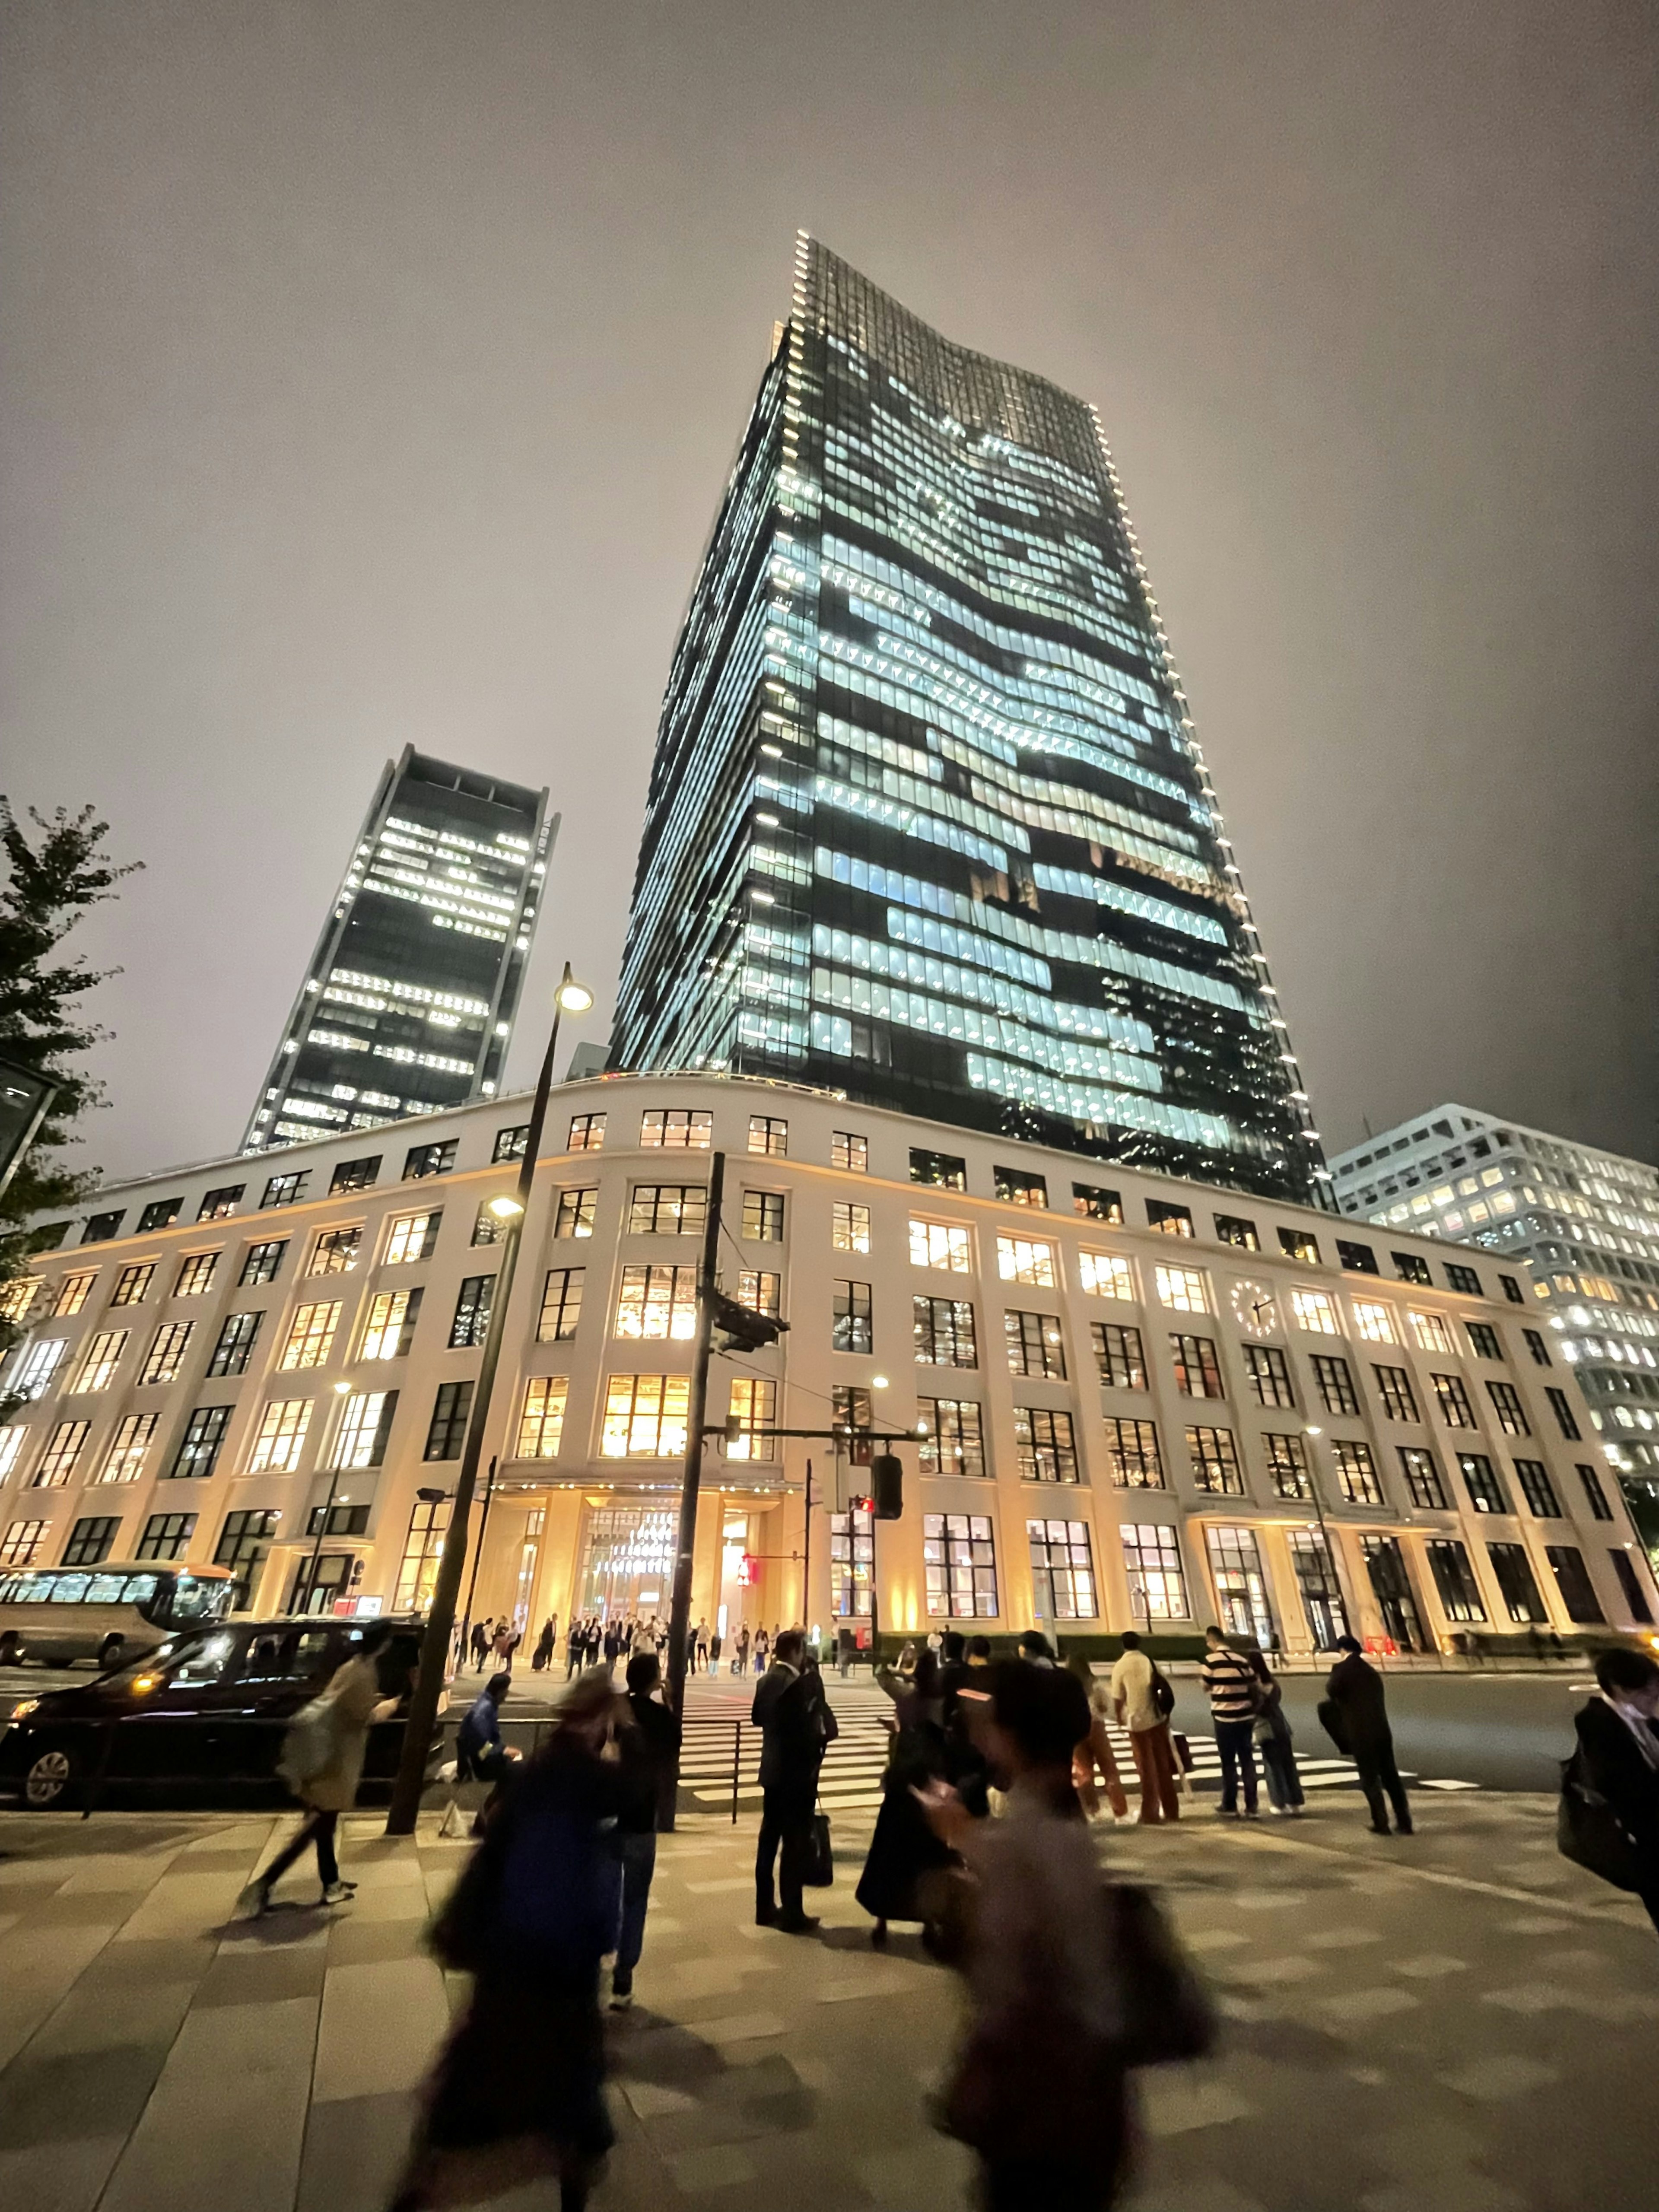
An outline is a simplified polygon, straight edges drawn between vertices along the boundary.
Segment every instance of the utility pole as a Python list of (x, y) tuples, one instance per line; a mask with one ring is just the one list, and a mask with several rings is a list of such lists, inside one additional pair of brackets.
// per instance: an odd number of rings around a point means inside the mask
[(679, 1513), (671, 1609), (666, 1703), (677, 1718), (683, 1719), (686, 1668), (685, 1640), (689, 1625), (710, 1357), (715, 1316), (719, 1249), (726, 1155), (718, 1150), (711, 1155), (704, 1238), (697, 1285), (696, 1328), (690, 1392), (686, 1448)]
[(811, 1458), (806, 1461), (804, 1507), (802, 1613), (802, 1626), (811, 1632), (811, 1601), (810, 1590), (811, 1549), (812, 1464)]
[(470, 1513), (505, 1332), (513, 1283), (546, 1117), (562, 1011), (584, 1012), (592, 1005), (592, 994), (573, 980), (568, 961), (556, 995), (553, 1024), (537, 1085), (514, 1197), (490, 1201), (492, 1213), (506, 1224), (487, 1330), (447, 1529), (422, 1639), (418, 1669), (410, 1699), (399, 1765), (385, 1832), (396, 1836), (413, 1833), (424, 1785), (427, 1758), (447, 1668), (450, 1640), (466, 1558)]

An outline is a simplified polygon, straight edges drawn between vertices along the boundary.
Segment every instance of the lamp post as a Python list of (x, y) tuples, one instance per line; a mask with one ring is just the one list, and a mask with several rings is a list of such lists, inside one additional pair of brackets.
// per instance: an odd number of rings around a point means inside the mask
[(538, 1078), (514, 1193), (490, 1201), (490, 1212), (505, 1224), (495, 1289), (450, 1518), (428, 1617), (386, 1833), (398, 1835), (413, 1833), (424, 1783), (427, 1753), (447, 1669), (450, 1641), (466, 1557), (469, 1519), (501, 1352), (525, 1217), (528, 1209), (552, 1084), (562, 1013), (583, 1013), (593, 1005), (593, 994), (574, 979), (568, 961), (555, 994), (555, 1015)]

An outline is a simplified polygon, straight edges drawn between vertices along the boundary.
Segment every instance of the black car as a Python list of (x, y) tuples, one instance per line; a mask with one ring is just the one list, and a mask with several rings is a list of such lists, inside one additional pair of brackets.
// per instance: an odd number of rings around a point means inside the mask
[[(290, 1794), (276, 1771), (287, 1725), (356, 1650), (368, 1622), (351, 1619), (307, 1617), (220, 1623), (173, 1638), (144, 1656), (83, 1685), (46, 1692), (15, 1704), (0, 1739), (0, 1793), (33, 1810), (88, 1804), (282, 1803)], [(370, 1729), (359, 1802), (386, 1804), (401, 1755), (405, 1722), (397, 1716)], [(398, 1619), (376, 1661), (383, 1694), (406, 1699), (423, 1632), (420, 1620)], [(428, 1765), (436, 1761), (441, 1737), (435, 1732)]]

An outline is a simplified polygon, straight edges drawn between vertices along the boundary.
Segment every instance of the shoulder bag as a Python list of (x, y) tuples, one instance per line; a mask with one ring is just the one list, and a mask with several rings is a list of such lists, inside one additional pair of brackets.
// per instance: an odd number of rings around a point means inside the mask
[(1562, 1781), (1557, 1815), (1557, 1843), (1562, 1855), (1617, 1888), (1633, 1892), (1640, 1887), (1641, 1872), (1637, 1847), (1607, 1800), (1594, 1790), (1588, 1780), (1582, 1747), (1562, 1766)]

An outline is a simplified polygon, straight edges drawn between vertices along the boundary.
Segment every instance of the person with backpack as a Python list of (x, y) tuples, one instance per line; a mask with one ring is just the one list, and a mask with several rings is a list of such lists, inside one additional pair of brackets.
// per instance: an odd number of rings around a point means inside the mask
[(1121, 1636), (1122, 1652), (1109, 1677), (1109, 1693), (1117, 1722), (1127, 1729), (1141, 1793), (1139, 1821), (1144, 1824), (1174, 1821), (1180, 1818), (1174, 1749), (1169, 1723), (1175, 1703), (1173, 1688), (1143, 1648), (1139, 1632), (1129, 1629)]
[(369, 1726), (394, 1715), (400, 1698), (381, 1696), (378, 1657), (391, 1639), (392, 1624), (375, 1621), (364, 1631), (356, 1653), (337, 1668), (321, 1697), (313, 1701), (289, 1724), (277, 1770), (307, 1809), (296, 1835), (243, 1893), (242, 1905), (256, 1917), (270, 1909), (271, 1892), (281, 1877), (310, 1847), (315, 1850), (324, 1904), (331, 1906), (348, 1902), (357, 1885), (341, 1880), (335, 1843), (339, 1814), (354, 1806), (364, 1759)]
[(1258, 1818), (1258, 1779), (1254, 1749), (1255, 1721), (1261, 1705), (1255, 1673), (1248, 1660), (1231, 1648), (1219, 1627), (1212, 1624), (1206, 1631), (1206, 1654), (1200, 1673), (1210, 1702), (1213, 1729), (1222, 1765), (1222, 1794), (1217, 1814), (1223, 1818), (1237, 1818), (1240, 1783), (1242, 1778), (1244, 1817)]
[(1600, 1654), (1594, 1668), (1599, 1692), (1574, 1717), (1578, 1749), (1576, 1763), (1583, 1784), (1602, 1800), (1628, 1843), (1635, 1892), (1659, 1929), (1659, 1664), (1641, 1651), (1621, 1648)]

